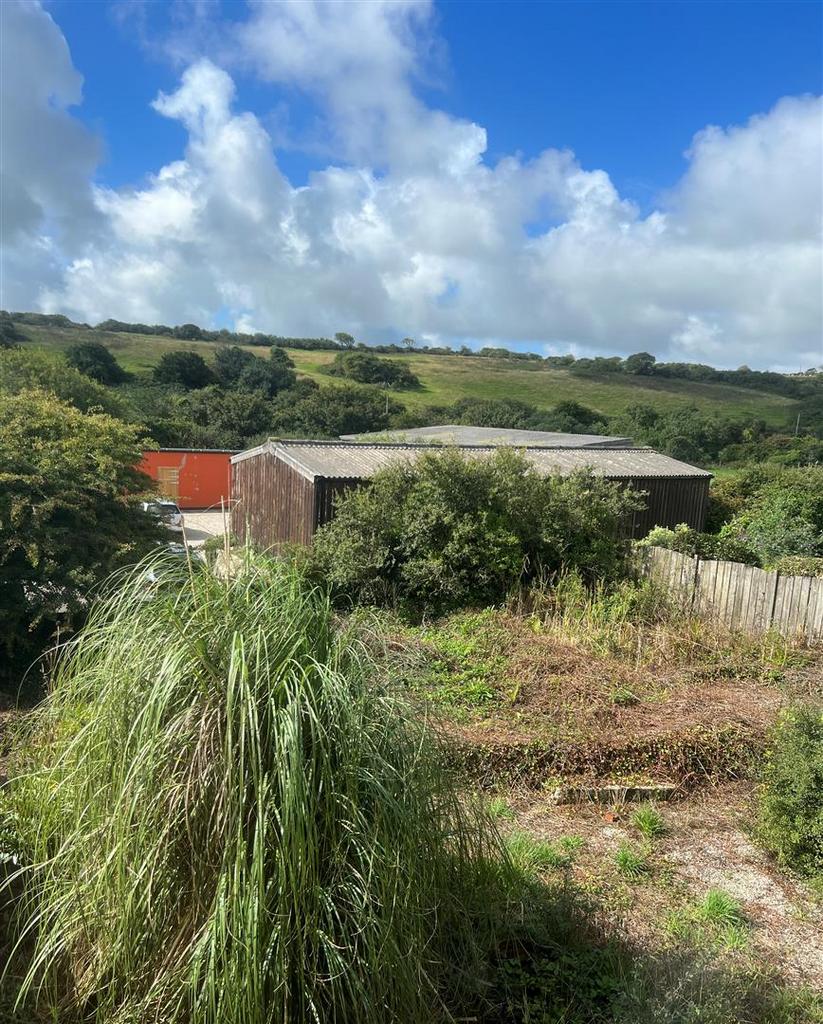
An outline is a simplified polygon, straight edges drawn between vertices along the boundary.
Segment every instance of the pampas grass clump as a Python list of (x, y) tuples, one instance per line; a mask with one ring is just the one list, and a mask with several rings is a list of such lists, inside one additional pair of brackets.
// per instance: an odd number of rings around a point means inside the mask
[(220, 579), (205, 566), (163, 560), (119, 578), (56, 666), (51, 694), (33, 718), (11, 793), (29, 843), (18, 934), (29, 955), (20, 998), (47, 1008), (62, 1021), (261, 1024), (426, 1022), (441, 1018), (469, 991), (492, 937), (506, 867), (494, 827), (480, 809), (462, 797), (444, 771), (435, 740), (395, 694), (372, 683), (367, 656), (353, 636), (336, 632), (328, 603), (287, 565), (249, 555), (233, 579)]

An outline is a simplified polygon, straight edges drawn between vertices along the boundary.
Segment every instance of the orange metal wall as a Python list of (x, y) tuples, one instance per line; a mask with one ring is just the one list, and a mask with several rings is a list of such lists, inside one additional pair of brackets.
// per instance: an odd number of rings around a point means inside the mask
[(222, 498), (228, 507), (230, 496), (230, 459), (235, 451), (161, 449), (144, 452), (139, 468), (153, 479), (159, 482), (159, 469), (177, 470), (177, 495), (173, 494), (173, 486), (167, 482), (158, 486), (158, 493), (164, 493), (175, 499), (182, 509), (200, 509), (214, 507), (219, 511)]

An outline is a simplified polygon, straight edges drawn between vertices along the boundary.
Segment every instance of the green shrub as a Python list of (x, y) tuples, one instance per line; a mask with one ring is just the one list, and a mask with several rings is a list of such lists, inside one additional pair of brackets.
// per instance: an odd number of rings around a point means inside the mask
[(778, 571), (784, 575), (823, 577), (823, 556), (782, 556), (774, 561), (768, 568)]
[(408, 389), (420, 387), (420, 380), (405, 363), (380, 358), (372, 353), (352, 350), (338, 353), (325, 371), (330, 375), (347, 378), (362, 383), (381, 384), (394, 389)]
[(111, 351), (103, 344), (96, 342), (86, 342), (70, 346), (65, 353), (66, 361), (70, 366), (99, 383), (105, 385), (116, 385), (122, 383), (128, 379), (128, 374), (124, 371)]
[(770, 469), (766, 467), (743, 475), (737, 482), (737, 490), (728, 492), (727, 498), (734, 496), (739, 508), (734, 515), (721, 529), (721, 536), (741, 541), (756, 551), (763, 564), (770, 564), (784, 556), (823, 556), (823, 466), (809, 466), (801, 468)]
[(329, 606), (289, 566), (250, 558), (232, 580), (217, 580), (205, 565), (157, 559), (161, 587), (146, 601), (143, 566), (92, 613), (90, 622), (58, 666), (50, 698), (32, 715), (30, 738), (10, 784), (10, 800), (28, 845), (21, 929), (30, 929), (36, 945), (21, 992), (59, 1020), (225, 1024), (267, 1021), (423, 1022), (441, 1000), (456, 1009), (496, 943), (495, 927), (506, 918), (505, 887), (513, 878), (493, 826), (480, 805), (459, 795), (426, 726), (395, 695), (377, 686), (363, 650), (349, 635), (335, 634)]
[(765, 766), (759, 806), (759, 833), (763, 842), (777, 857), (780, 862), (804, 874), (819, 878), (823, 873), (823, 711), (820, 707), (800, 705), (784, 713), (774, 730)]
[(673, 529), (662, 527), (655, 527), (639, 544), (643, 546), (656, 546), (709, 560), (725, 560), (754, 565), (760, 565), (759, 556), (753, 548), (733, 535), (717, 535), (699, 532), (685, 524), (679, 524)]
[(413, 463), (392, 466), (375, 475), (369, 486), (347, 493), (338, 500), (335, 518), (317, 532), (312, 551), (313, 569), (339, 594), (360, 603), (400, 605), (418, 613), (441, 613), (460, 606), (497, 604), (514, 588), (566, 568), (580, 570), (587, 583), (599, 578), (613, 579), (625, 572), (629, 543), (621, 538), (621, 521), (643, 500), (616, 484), (583, 472), (566, 477), (545, 478), (536, 473), (522, 454), (501, 448), (488, 456), (473, 458), (454, 450), (426, 452)]

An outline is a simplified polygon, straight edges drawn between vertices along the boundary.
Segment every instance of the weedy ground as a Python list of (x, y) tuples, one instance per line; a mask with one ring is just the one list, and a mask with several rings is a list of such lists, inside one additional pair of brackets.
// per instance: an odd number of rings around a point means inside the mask
[[(780, 708), (793, 700), (823, 695), (823, 652), (774, 636), (752, 638), (716, 629), (655, 607), (656, 595), (630, 589), (590, 600), (561, 591), (559, 598), (511, 602), (508, 608), (462, 613), (414, 627), (383, 614), (365, 632), (384, 652), (384, 671), (409, 689), (458, 744), (468, 774), (480, 788), (516, 862), (543, 880), (585, 900), (601, 933), (639, 952), (648, 961), (650, 991), (640, 1000), (651, 1019), (702, 1022), (823, 1022), (823, 901), (818, 890), (778, 868), (756, 840), (755, 781), (769, 730)], [(675, 784), (672, 799), (602, 804), (591, 798), (559, 807), (554, 801), (555, 786), (568, 783), (593, 790), (602, 785)], [(562, 1020), (543, 1013), (539, 991), (525, 1020)], [(656, 1005), (658, 987), (672, 997)]]
[(627, 588), (624, 594), (587, 602), (579, 594), (569, 593), (551, 605), (463, 612), (422, 626), (411, 626), (388, 614), (376, 615), (363, 624), (368, 643), (382, 649), (384, 672), (425, 704), (464, 750), (466, 766), (486, 787), (502, 783), (544, 786), (561, 777), (669, 782), (690, 786), (701, 780), (746, 777), (763, 749), (766, 732), (780, 707), (790, 700), (809, 695), (821, 679), (821, 654), (777, 636), (754, 638), (713, 629), (695, 620), (672, 618), (654, 606), (657, 595)]

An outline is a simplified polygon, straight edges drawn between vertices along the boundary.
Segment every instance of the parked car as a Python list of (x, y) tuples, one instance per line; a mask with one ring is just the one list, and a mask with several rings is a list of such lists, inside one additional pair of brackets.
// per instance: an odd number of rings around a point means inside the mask
[(183, 515), (178, 505), (173, 501), (161, 499), (147, 501), (142, 503), (143, 510), (157, 517), (163, 524), (172, 529), (182, 530), (183, 526)]

